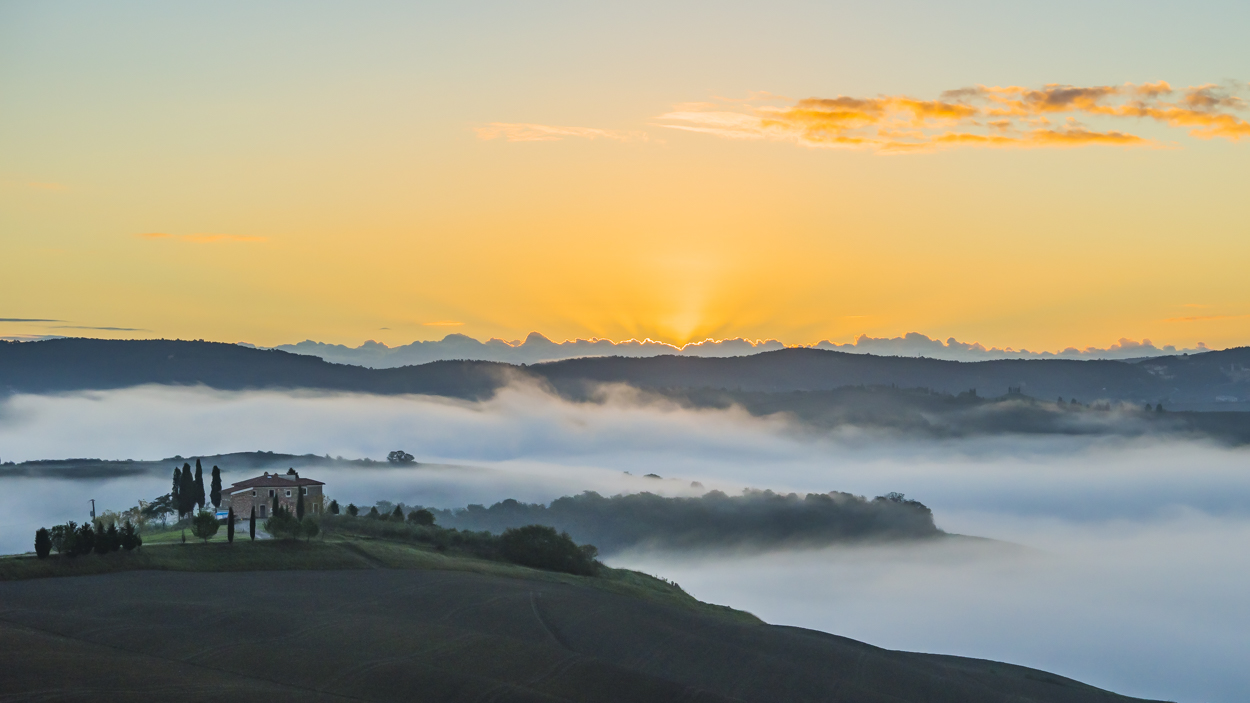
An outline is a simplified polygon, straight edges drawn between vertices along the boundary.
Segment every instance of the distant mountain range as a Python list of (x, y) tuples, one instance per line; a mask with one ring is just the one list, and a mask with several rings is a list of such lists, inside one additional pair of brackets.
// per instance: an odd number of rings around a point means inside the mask
[[(1250, 438), (1250, 413), (1218, 412), (1250, 410), (1250, 347), (1135, 361), (1011, 360), (968, 362), (858, 354), (807, 348), (792, 348), (724, 358), (664, 356), (646, 358), (590, 357), (523, 366), (487, 361), (440, 361), (414, 366), (380, 369), (330, 363), (312, 356), (219, 343), (160, 340), (59, 339), (35, 342), (0, 342), (0, 389), (10, 393), (42, 393), (121, 388), (145, 384), (201, 385), (224, 390), (279, 388), (386, 394), (422, 394), (484, 400), (512, 381), (531, 381), (574, 401), (598, 400), (605, 384), (623, 384), (694, 407), (724, 407), (735, 403), (760, 416), (785, 411), (820, 427), (854, 424), (954, 435), (982, 432), (1144, 432), (1162, 429), (1207, 431), (1226, 437)], [(1130, 409), (1140, 417), (1128, 424), (1093, 412)], [(1172, 413), (1165, 424), (1143, 410), (1160, 405)], [(1205, 418), (1183, 420), (1175, 411), (1204, 411)]]
[[(279, 345), (273, 349), (318, 357), (331, 362), (378, 368), (389, 368), (447, 360), (495, 361), (512, 364), (529, 364), (582, 357), (615, 356), (643, 358), (666, 355), (712, 358), (748, 355), (783, 349), (787, 346), (777, 340), (713, 339), (677, 346), (651, 340), (615, 342), (604, 339), (583, 339), (555, 342), (534, 331), (522, 341), (490, 340), (483, 342), (461, 334), (451, 334), (438, 341), (419, 341), (393, 348), (371, 340), (355, 348), (307, 340), (297, 344)], [(839, 344), (824, 340), (810, 347), (815, 349), (887, 356), (923, 357), (961, 361), (1016, 359), (1133, 359), (1208, 351), (1202, 344), (1196, 349), (1177, 349), (1173, 346), (1155, 347), (1148, 339), (1141, 342), (1125, 339), (1105, 349), (1091, 347), (1081, 350), (1069, 348), (1058, 353), (992, 348), (951, 338), (944, 342), (918, 333), (910, 333), (902, 337), (876, 339), (862, 334), (854, 343)]]
[(975, 388), (982, 398), (1005, 395), (1010, 387), (1036, 399), (1076, 398), (1085, 403), (1098, 400), (1164, 404), (1174, 409), (1250, 409), (1250, 347), (1137, 361), (1007, 360), (968, 362), (858, 354), (807, 348), (793, 348), (722, 358), (663, 356), (645, 358), (587, 357), (526, 366), (484, 361), (441, 361), (412, 366), (378, 369), (327, 362), (317, 357), (223, 343), (167, 340), (108, 340), (77, 338), (26, 342), (0, 342), (0, 390), (38, 393), (126, 387), (143, 384), (200, 384), (219, 389), (302, 388), (389, 394), (412, 393), (474, 398), (486, 397), (516, 377), (548, 383), (565, 395), (581, 397), (600, 383), (622, 383), (645, 389), (717, 389), (752, 392), (826, 391), (851, 386), (892, 386), (958, 394)]

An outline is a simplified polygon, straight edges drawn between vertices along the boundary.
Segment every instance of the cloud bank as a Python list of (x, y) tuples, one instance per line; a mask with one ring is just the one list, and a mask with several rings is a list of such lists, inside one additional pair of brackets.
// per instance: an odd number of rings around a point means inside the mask
[(1086, 87), (1052, 84), (1037, 89), (1017, 86), (978, 86), (945, 91), (935, 100), (902, 95), (867, 97), (806, 98), (783, 106), (770, 96), (732, 104), (690, 103), (657, 117), (658, 126), (731, 139), (784, 141), (811, 147), (861, 147), (886, 152), (902, 152), (964, 146), (1011, 148), (1071, 147), (1098, 145), (1129, 146), (1159, 145), (1154, 139), (1104, 126), (1089, 126), (1083, 120), (1101, 123), (1148, 122), (1169, 128), (1185, 129), (1192, 138), (1239, 140), (1250, 136), (1250, 123), (1236, 114), (1245, 110), (1244, 85), (1205, 85), (1176, 88), (1163, 82)]

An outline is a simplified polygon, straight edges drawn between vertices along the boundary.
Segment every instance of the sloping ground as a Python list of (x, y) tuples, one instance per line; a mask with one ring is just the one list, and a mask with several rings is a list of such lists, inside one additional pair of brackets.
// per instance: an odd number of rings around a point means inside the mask
[(570, 701), (729, 701), (1000, 702), (1061, 701), (1074, 703), (1131, 700), (1039, 671), (985, 661), (887, 651), (839, 637), (799, 629), (754, 624), (580, 585), (455, 571), (370, 569), (366, 570), (205, 573), (134, 571), (107, 575), (0, 582), (0, 700), (157, 700)]

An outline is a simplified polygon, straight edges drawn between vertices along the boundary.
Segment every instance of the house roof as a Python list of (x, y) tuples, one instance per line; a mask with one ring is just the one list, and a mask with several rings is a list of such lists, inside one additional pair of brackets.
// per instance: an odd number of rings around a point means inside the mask
[(321, 485), (326, 485), (322, 482), (312, 479), (274, 473), (261, 476), (234, 483), (230, 488), (223, 491), (223, 493), (231, 493), (241, 490), (262, 487), (283, 487)]

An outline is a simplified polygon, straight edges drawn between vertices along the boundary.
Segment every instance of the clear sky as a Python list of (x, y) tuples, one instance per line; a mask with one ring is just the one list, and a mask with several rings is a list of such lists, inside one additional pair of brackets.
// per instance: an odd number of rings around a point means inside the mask
[(0, 336), (31, 334), (197, 338), (270, 344), (302, 340), (404, 343), (459, 332), (478, 337), (650, 337), (670, 342), (736, 335), (801, 343), (909, 333), (1037, 350), (1106, 345), (1122, 337), (1187, 346), (1250, 345), (1250, 93), (1250, 4), (1243, 2), (954, 2), (321, 3), (317, 2), (0, 3), (0, 319)]

